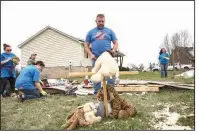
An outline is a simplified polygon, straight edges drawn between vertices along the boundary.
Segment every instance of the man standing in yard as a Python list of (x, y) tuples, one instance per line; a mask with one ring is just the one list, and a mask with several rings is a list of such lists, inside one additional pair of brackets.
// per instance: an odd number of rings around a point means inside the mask
[(35, 61), (37, 54), (33, 53), (33, 55), (32, 53), (27, 63), (27, 65), (35, 65)]
[(45, 66), (43, 62), (42, 61), (38, 61), (34, 64), (36, 65), (29, 65), (24, 68), (21, 72), (19, 76), (17, 78), (16, 83), (15, 85), (18, 90), (24, 93), (25, 94), (22, 94), (18, 95), (18, 98), (21, 102), (27, 99), (41, 98), (40, 97), (40, 93), (41, 95), (45, 95), (48, 94), (44, 91), (43, 90), (40, 84), (40, 73)]
[[(113, 56), (118, 48), (118, 42), (115, 33), (110, 29), (106, 27), (104, 27), (105, 21), (105, 16), (102, 14), (98, 14), (96, 18), (96, 21), (97, 27), (96, 27), (89, 31), (86, 37), (84, 45), (85, 49), (91, 58), (92, 60), (92, 67), (94, 67), (96, 59), (104, 52), (108, 50), (111, 50), (111, 54), (112, 52)], [(101, 82), (99, 83), (94, 83), (94, 90), (95, 88), (94, 94), (97, 94), (98, 91), (101, 87)], [(108, 84), (112, 84), (113, 85), (115, 84), (115, 80), (113, 79), (108, 79)], [(92, 53), (89, 46), (89, 45), (90, 44), (92, 44)], [(113, 43), (113, 48), (111, 48), (111, 40)]]

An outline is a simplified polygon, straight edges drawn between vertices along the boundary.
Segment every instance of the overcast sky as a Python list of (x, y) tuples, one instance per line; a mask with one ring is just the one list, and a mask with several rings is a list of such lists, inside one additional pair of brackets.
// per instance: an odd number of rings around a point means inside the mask
[(11, 45), (15, 54), (21, 57), (20, 50), (16, 47), (25, 40), (30, 37), (43, 28), (48, 25), (73, 36), (84, 39), (88, 31), (96, 26), (95, 21), (96, 14), (101, 13), (105, 14), (106, 20), (106, 26), (112, 29), (115, 33), (118, 39), (120, 50), (127, 55), (126, 57), (125, 64), (132, 63), (138, 64), (143, 63), (148, 66), (149, 62), (157, 62), (158, 54), (160, 45), (162, 42), (164, 37), (168, 32), (169, 36), (180, 30), (188, 30), (188, 31), (194, 41), (194, 1), (153, 1), (147, 1), (111, 2), (85, 2), (87, 1), (79, 2), (66, 1), (64, 2), (57, 1), (35, 2), (5, 2), (1, 2), (1, 48), (3, 43), (7, 43)]

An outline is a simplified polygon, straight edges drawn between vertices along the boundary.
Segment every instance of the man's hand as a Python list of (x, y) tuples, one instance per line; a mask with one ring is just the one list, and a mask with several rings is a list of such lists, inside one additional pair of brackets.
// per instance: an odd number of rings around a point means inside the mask
[(96, 59), (95, 55), (93, 54), (91, 54), (90, 57), (92, 59)]
[(112, 49), (111, 51), (110, 51), (114, 58), (116, 55), (116, 51)]

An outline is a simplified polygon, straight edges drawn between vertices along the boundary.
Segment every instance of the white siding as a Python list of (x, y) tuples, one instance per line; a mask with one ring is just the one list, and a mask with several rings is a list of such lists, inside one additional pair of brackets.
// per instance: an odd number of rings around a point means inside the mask
[[(48, 29), (26, 44), (21, 48), (22, 62), (21, 62), (23, 67), (24, 66), (27, 64), (27, 61), (32, 53), (37, 53), (36, 61), (41, 60), (45, 62), (46, 67), (64, 66), (68, 66), (71, 61), (73, 66), (80, 66), (81, 59), (83, 63), (84, 61), (84, 53), (82, 53), (83, 46), (79, 43), (53, 30), (49, 29)], [(89, 66), (91, 65), (91, 61), (87, 59), (85, 59), (85, 63), (88, 67)]]

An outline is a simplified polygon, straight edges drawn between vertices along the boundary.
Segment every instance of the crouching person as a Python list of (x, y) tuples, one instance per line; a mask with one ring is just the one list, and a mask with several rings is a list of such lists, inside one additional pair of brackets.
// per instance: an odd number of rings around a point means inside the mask
[(40, 73), (45, 66), (43, 62), (41, 61), (37, 61), (35, 65), (29, 65), (22, 69), (21, 73), (20, 74), (17, 78), (16, 80), (16, 84), (15, 85), (18, 90), (19, 91), (23, 93), (24, 94), (19, 94), (18, 97), (19, 101), (21, 102), (27, 99), (31, 99), (40, 98), (42, 94), (42, 96), (44, 96), (48, 94), (44, 91), (43, 90), (40, 84)]

